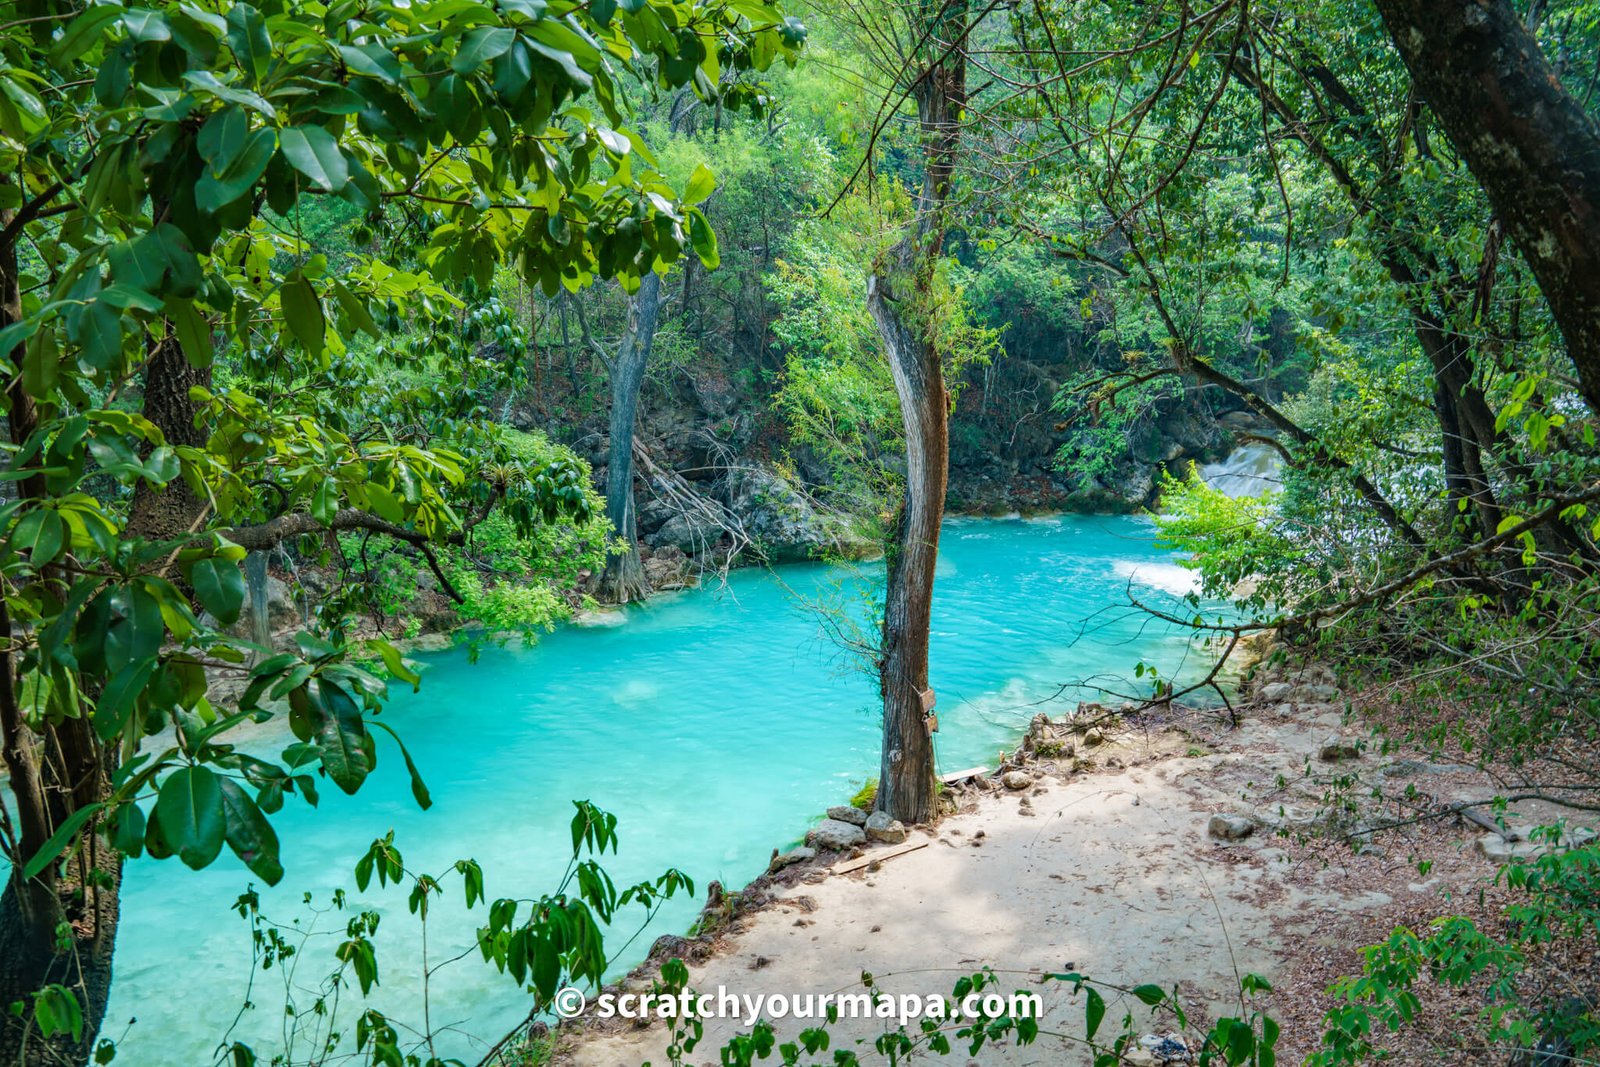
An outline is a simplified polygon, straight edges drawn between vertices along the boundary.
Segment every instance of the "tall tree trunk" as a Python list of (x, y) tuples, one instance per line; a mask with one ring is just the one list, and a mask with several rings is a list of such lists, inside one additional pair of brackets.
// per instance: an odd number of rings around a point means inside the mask
[[(53, 865), (25, 882), (21, 869), (72, 813), (107, 796), (107, 759), (85, 716), (35, 731), (20, 708), (17, 663), (11, 649), (15, 629), (5, 603), (0, 600), (0, 748), (13, 798), (18, 848), (0, 898), (0, 1064), (39, 1067), (49, 1064), (86, 1062), (104, 1015), (110, 986), (112, 950), (117, 929), (121, 858), (91, 832), (63, 875)], [(46, 1041), (34, 1026), (33, 995), (51, 983), (62, 985), (78, 1000), (84, 1023), (80, 1039), (57, 1037)], [(22, 309), (15, 245), (0, 246), (0, 329), (20, 319)], [(18, 377), (10, 385), (8, 428), (12, 442), (23, 442), (38, 429), (38, 408)], [(46, 490), (41, 475), (32, 475), (16, 484), (22, 500), (41, 498)], [(15, 366), (22, 365), (22, 348), (9, 354)], [(13, 214), (0, 211), (0, 228), (11, 221)], [(19, 1002), (24, 1006), (20, 1016), (10, 1009)]]
[(904, 498), (897, 519), (889, 563), (879, 677), (883, 702), (883, 735), (877, 808), (907, 823), (926, 822), (935, 815), (935, 763), (924, 693), (929, 691), (929, 645), (937, 550), (947, 485), (948, 453), (948, 403), (940, 354), (902, 312), (886, 278), (875, 275), (869, 279), (868, 304), (888, 356), (901, 408), (906, 440), (906, 474)]
[(942, 356), (931, 335), (928, 293), (944, 237), (945, 211), (959, 143), (966, 71), (961, 42), (967, 31), (967, 4), (959, 0), (925, 10), (928, 43), (923, 53), (928, 66), (914, 84), (925, 158), (925, 174), (912, 230), (877, 264), (868, 280), (867, 304), (885, 349), (900, 402), (906, 442), (906, 490), (891, 544), (879, 670), (884, 710), (881, 763), (876, 808), (909, 824), (929, 821), (936, 813), (936, 781), (929, 713), (929, 640), (937, 550), (947, 488), (949, 403), (944, 380)]
[[(191, 387), (211, 387), (213, 379), (211, 367), (196, 367), (188, 361), (174, 334), (152, 345), (143, 372), (143, 414), (162, 431), (168, 445), (204, 448), (209, 431), (196, 425), (197, 407), (190, 397)], [(176, 539), (194, 531), (205, 521), (206, 505), (180, 477), (157, 490), (141, 479), (135, 487), (128, 525), (129, 535), (155, 540)]]
[(1600, 413), (1600, 126), (1566, 90), (1529, 30), (1506, 0), (1376, 0), (1378, 8), (1420, 92), (1480, 184), (1532, 270), (1566, 342), (1590, 409)]
[(638, 401), (659, 318), (661, 277), (652, 271), (645, 275), (636, 294), (630, 299), (627, 331), (611, 368), (611, 405), (609, 425), (609, 452), (607, 476), (607, 515), (625, 546), (609, 556), (598, 589), (601, 599), (621, 604), (648, 596), (637, 544), (637, 526), (633, 487), (633, 443)]

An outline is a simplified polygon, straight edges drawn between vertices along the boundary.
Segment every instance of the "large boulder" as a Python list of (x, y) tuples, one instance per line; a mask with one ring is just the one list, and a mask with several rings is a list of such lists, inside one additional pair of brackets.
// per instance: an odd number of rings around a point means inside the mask
[(860, 826), (868, 825), (868, 814), (859, 808), (848, 805), (829, 807), (826, 812), (827, 818)]
[(825, 819), (809, 831), (806, 837), (807, 844), (816, 849), (843, 851), (865, 844), (866, 836), (863, 827), (833, 819)]
[(785, 480), (764, 467), (734, 469), (726, 478), (727, 505), (742, 521), (757, 550), (770, 562), (777, 563), (814, 559), (831, 552), (850, 551), (856, 547), (847, 523), (841, 517), (820, 509)]
[(703, 554), (708, 551), (724, 537), (725, 532), (719, 524), (704, 515), (694, 512), (676, 512), (645, 540), (655, 548), (673, 547), (690, 556)]

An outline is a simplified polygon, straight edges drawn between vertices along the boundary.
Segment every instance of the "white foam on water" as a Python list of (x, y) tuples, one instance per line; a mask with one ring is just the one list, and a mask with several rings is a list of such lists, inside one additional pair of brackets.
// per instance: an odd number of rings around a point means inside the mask
[(1274, 448), (1260, 443), (1249, 443), (1234, 449), (1222, 462), (1204, 465), (1199, 472), (1208, 485), (1229, 497), (1256, 497), (1281, 488), (1282, 457)]
[(1142, 561), (1119, 560), (1113, 562), (1112, 571), (1121, 578), (1131, 580), (1137, 584), (1157, 589), (1179, 596), (1187, 595), (1198, 591), (1200, 581), (1198, 573), (1175, 563), (1161, 563)]

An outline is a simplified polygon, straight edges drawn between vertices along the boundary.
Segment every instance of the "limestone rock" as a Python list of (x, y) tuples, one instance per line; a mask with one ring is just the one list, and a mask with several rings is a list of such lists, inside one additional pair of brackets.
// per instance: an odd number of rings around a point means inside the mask
[(841, 851), (865, 844), (866, 836), (861, 826), (829, 818), (825, 819), (809, 831), (806, 838), (807, 844), (815, 848)]
[(1083, 742), (1086, 747), (1095, 747), (1105, 743), (1106, 738), (1103, 732), (1097, 728), (1090, 728), (1083, 734)]
[(1325, 762), (1336, 762), (1360, 758), (1360, 748), (1354, 741), (1344, 738), (1333, 738), (1324, 742), (1319, 749), (1319, 759)]
[(1528, 860), (1588, 843), (1596, 837), (1595, 831), (1587, 828), (1578, 828), (1568, 831), (1559, 844), (1544, 840), (1528, 840), (1534, 828), (1530, 826), (1508, 826), (1507, 834), (1485, 833), (1478, 838), (1477, 847), (1481, 854), (1494, 863), (1500, 864)]
[(864, 827), (866, 836), (871, 840), (891, 844), (903, 843), (907, 838), (908, 832), (905, 826), (898, 820), (893, 819), (885, 812), (880, 811), (872, 814), (866, 821)]
[(1286, 701), (1294, 688), (1291, 684), (1284, 682), (1273, 682), (1261, 687), (1258, 696), (1265, 702), (1275, 704)]
[(826, 814), (828, 819), (852, 824), (858, 826), (867, 826), (869, 821), (868, 814), (855, 806), (843, 805), (828, 808)]
[(786, 563), (815, 558), (834, 546), (836, 525), (805, 496), (773, 472), (757, 468), (732, 472), (728, 478), (728, 505), (744, 522), (745, 528), (762, 554), (772, 563)]
[(769, 864), (768, 872), (775, 872), (794, 865), (812, 860), (816, 857), (815, 849), (805, 846), (801, 846), (787, 852), (774, 856)]
[(1034, 780), (1031, 775), (1026, 772), (1018, 770), (1014, 770), (1005, 773), (1002, 777), (1002, 782), (1007, 789), (1014, 790), (1022, 790), (1032, 787)]
[(1299, 703), (1325, 703), (1339, 699), (1340, 694), (1339, 688), (1331, 685), (1311, 684), (1294, 686), (1289, 690), (1286, 699)]
[(1215, 814), (1210, 817), (1207, 827), (1208, 834), (1213, 838), (1220, 840), (1241, 840), (1251, 835), (1256, 829), (1254, 821), (1247, 816), (1239, 814)]

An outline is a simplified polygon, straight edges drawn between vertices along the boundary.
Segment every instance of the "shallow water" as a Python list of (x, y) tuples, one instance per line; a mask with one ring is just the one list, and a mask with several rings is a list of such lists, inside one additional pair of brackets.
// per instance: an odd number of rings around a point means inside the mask
[[(805, 565), (732, 574), (726, 588), (663, 596), (599, 625), (564, 627), (531, 647), (487, 651), (475, 665), (460, 651), (431, 657), (420, 694), (398, 693), (383, 717), (405, 737), (433, 793), (433, 809), (417, 811), (393, 746), (380, 743), (380, 770), (353, 799), (328, 786), (318, 811), (292, 800), (274, 820), (283, 845), (284, 883), (262, 894), (266, 911), (281, 922), (298, 918), (313, 931), (299, 958), (297, 1005), (310, 1007), (309, 987), (330, 970), (347, 914), (312, 915), (300, 900), (309, 891), (320, 907), (338, 887), (354, 888), (350, 869), (371, 840), (392, 828), (409, 868), (439, 872), (461, 857), (481, 861), (489, 895), (528, 898), (552, 889), (568, 859), (570, 799), (587, 798), (618, 815), (621, 852), (605, 862), (620, 887), (676, 866), (695, 879), (698, 897), (713, 878), (735, 888), (763, 871), (773, 847), (794, 842), (828, 805), (846, 800), (878, 764), (878, 718), (873, 681), (827, 638), (804, 600), (860, 589), (844, 572)], [(1039, 710), (1059, 714), (1091, 692), (1084, 681), (1133, 692), (1133, 666), (1143, 660), (1171, 673), (1193, 655), (1187, 640), (1125, 609), (1127, 590), (1169, 605), (1190, 587), (1170, 556), (1153, 548), (1151, 526), (1138, 519), (1063, 517), (1033, 520), (952, 520), (943, 538), (935, 612), (931, 674), (941, 721), (936, 754), (944, 771), (993, 762)], [(143, 859), (128, 866), (114, 991), (104, 1033), (120, 1044), (118, 1065), (205, 1064), (244, 997), (251, 972), (249, 930), (229, 907), (251, 878), (230, 853), (204, 873)], [(527, 998), (473, 955), (435, 976), (431, 1024), (459, 1023), (439, 1050), (475, 1063), (484, 1045), (525, 1015)], [(384, 915), (378, 938), (382, 982), (369, 1003), (399, 1019), (420, 1020), (420, 940), (402, 891), (374, 889), (361, 900)], [(235, 1032), (263, 1056), (281, 1048), (284, 971), (257, 974), (253, 1002)], [(484, 907), (467, 915), (456, 882), (428, 925), (434, 963), (469, 947)], [(618, 970), (635, 964), (658, 934), (683, 930), (697, 908), (687, 899), (669, 907), (624, 950), (636, 923), (621, 919), (609, 944)], [(359, 997), (351, 991), (342, 1009), (346, 1033), (353, 1028)]]

